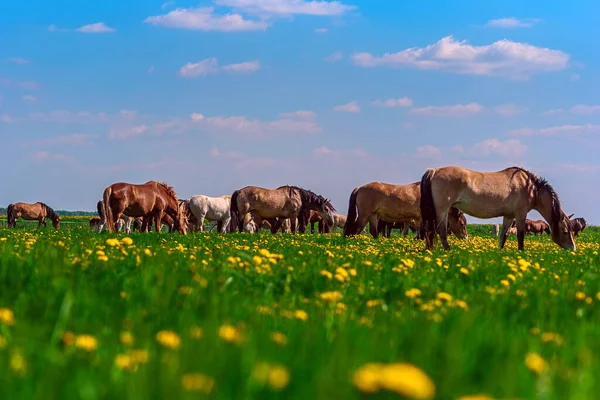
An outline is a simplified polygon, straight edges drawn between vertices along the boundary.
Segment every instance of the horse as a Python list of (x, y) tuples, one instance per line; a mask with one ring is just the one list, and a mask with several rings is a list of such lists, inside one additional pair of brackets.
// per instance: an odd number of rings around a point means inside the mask
[(552, 186), (544, 179), (525, 169), (518, 167), (510, 167), (496, 172), (480, 172), (457, 166), (448, 166), (436, 169), (427, 169), (421, 180), (421, 189), (420, 207), (423, 218), (422, 225), (426, 238), (426, 248), (431, 249), (434, 243), (437, 226), (444, 250), (449, 250), (446, 221), (450, 207), (455, 207), (466, 214), (479, 218), (504, 217), (499, 239), (499, 248), (503, 249), (509, 228), (515, 219), (517, 231), (518, 250), (524, 250), (525, 220), (528, 212), (535, 208), (550, 225), (551, 238), (559, 247), (571, 250), (576, 249), (569, 220), (562, 209), (559, 198)]
[(537, 236), (538, 235), (542, 235), (544, 232), (550, 235), (550, 229), (548, 224), (542, 220), (537, 220), (535, 221), (527, 219), (525, 221), (525, 232), (526, 234), (530, 234), (532, 233)]
[(97, 229), (98, 225), (101, 223), (101, 219), (98, 217), (92, 217), (91, 219), (90, 217), (89, 223), (90, 229)]
[(16, 222), (19, 217), (23, 218), (25, 220), (38, 220), (38, 229), (42, 226), (46, 227), (47, 225), (45, 221), (48, 217), (52, 222), (53, 227), (57, 229), (60, 227), (60, 217), (54, 210), (44, 203), (38, 202), (33, 204), (18, 202), (19, 203), (9, 204), (7, 208), (7, 223), (9, 228), (16, 226)]
[[(378, 221), (383, 220), (389, 222), (413, 222), (419, 227), (421, 222), (420, 197), (421, 199), (420, 182), (402, 185), (397, 185), (379, 182), (371, 182), (355, 188), (350, 195), (347, 221), (344, 227), (344, 236), (356, 235), (365, 228), (369, 221), (369, 231), (374, 238), (378, 238)], [(468, 239), (466, 227), (466, 217), (456, 208), (451, 214), (449, 220), (451, 229), (459, 239)]]
[(578, 237), (580, 232), (584, 230), (586, 228), (587, 224), (586, 220), (582, 217), (579, 217), (571, 220), (570, 218), (574, 215), (572, 213), (569, 217), (570, 220), (569, 223), (573, 232), (574, 237)]
[[(151, 213), (141, 218), (136, 218), (135, 221), (141, 221), (139, 225), (139, 232), (151, 232), (153, 219)], [(162, 217), (161, 223), (167, 226), (169, 234), (170, 232), (171, 234), (174, 230), (175, 223), (172, 217), (165, 213)]]
[(203, 195), (197, 195), (189, 198), (187, 201), (191, 214), (196, 218), (196, 230), (204, 231), (204, 220), (222, 222), (218, 228), (220, 233), (226, 233), (231, 221), (231, 196), (227, 195), (216, 197), (211, 197)]
[(326, 227), (328, 228), (330, 232), (336, 232), (338, 227), (343, 229), (343, 228), (346, 223), (347, 219), (347, 216), (339, 214), (333, 214), (333, 223), (330, 227)]
[[(131, 217), (121, 214), (115, 223), (115, 228), (118, 233), (124, 229), (127, 234), (131, 233), (131, 223), (135, 222), (133, 217)], [(97, 211), (99, 216), (99, 220), (97, 224), (93, 224), (97, 227), (99, 233), (101, 233), (103, 229), (106, 224), (104, 209), (102, 200), (97, 202)], [(92, 222), (90, 219), (90, 228), (93, 228)], [(141, 226), (137, 229), (141, 231)], [(135, 225), (134, 228), (135, 231)]]
[(305, 210), (314, 210), (324, 219), (327, 224), (332, 224), (335, 209), (329, 200), (309, 190), (294, 186), (285, 185), (272, 190), (255, 186), (247, 186), (232, 193), (230, 210), (232, 217), (238, 221), (238, 231), (242, 232), (246, 216), (249, 212), (262, 219), (278, 218), (271, 230), (272, 234), (277, 231), (285, 218), (289, 218), (291, 223), (291, 232), (295, 235), (298, 216)]
[(393, 229), (398, 229), (402, 231), (404, 238), (408, 235), (409, 230), (417, 233), (417, 238), (419, 238), (419, 234), (418, 229), (413, 219), (411, 222), (389, 222), (382, 220), (378, 220), (377, 230), (381, 232), (383, 236), (389, 238), (391, 237), (391, 233)]
[(160, 232), (162, 217), (164, 213), (168, 214), (174, 221), (175, 229), (185, 235), (187, 232), (187, 222), (185, 210), (178, 201), (176, 193), (172, 187), (165, 183), (153, 181), (149, 181), (143, 184), (133, 184), (122, 182), (116, 183), (109, 186), (104, 190), (103, 197), (103, 205), (107, 228), (109, 232), (115, 232), (115, 223), (121, 214), (136, 218), (151, 215), (155, 222), (156, 232)]

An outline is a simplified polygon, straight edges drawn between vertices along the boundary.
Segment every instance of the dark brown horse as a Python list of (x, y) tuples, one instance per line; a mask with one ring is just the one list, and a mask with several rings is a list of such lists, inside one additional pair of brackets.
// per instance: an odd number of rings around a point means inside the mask
[(8, 227), (15, 227), (17, 219), (20, 217), (26, 220), (38, 220), (38, 228), (42, 226), (46, 227), (47, 225), (44, 219), (49, 218), (52, 222), (53, 227), (58, 229), (60, 225), (60, 216), (51, 208), (44, 203), (38, 202), (33, 204), (18, 202), (19, 203), (9, 204), (7, 208), (7, 219)]
[(268, 189), (255, 186), (248, 186), (233, 192), (231, 200), (231, 206), (230, 210), (232, 218), (238, 221), (238, 231), (242, 232), (247, 219), (253, 219), (258, 227), (263, 223), (259, 219), (277, 219), (271, 230), (273, 234), (278, 231), (284, 219), (289, 218), (291, 223), (291, 233), (296, 234), (296, 221), (303, 210), (316, 210), (326, 222), (331, 224), (333, 220), (333, 213), (335, 209), (329, 200), (311, 191), (295, 186), (286, 185), (275, 189)]
[(409, 231), (413, 232), (413, 233), (417, 232), (417, 237), (419, 237), (418, 229), (414, 221), (412, 223), (406, 222), (389, 222), (382, 220), (378, 220), (378, 231), (385, 237), (390, 238), (393, 229), (398, 229), (402, 232), (404, 237), (407, 236)]
[(542, 220), (538, 220), (534, 221), (526, 218), (525, 223), (525, 233), (527, 234), (542, 235), (544, 232), (550, 235), (550, 230), (549, 226), (546, 222)]
[(550, 226), (552, 240), (562, 248), (572, 250), (576, 248), (568, 218), (563, 211), (558, 195), (547, 181), (529, 171), (514, 166), (497, 172), (480, 172), (456, 166), (448, 166), (441, 168), (427, 170), (421, 179), (421, 195), (420, 206), (423, 219), (423, 228), (426, 234), (427, 250), (433, 247), (437, 227), (445, 251), (449, 248), (447, 237), (447, 222), (449, 208), (455, 207), (467, 214), (479, 218), (488, 218), (503, 217), (503, 224), (499, 239), (499, 248), (504, 248), (508, 230), (515, 219), (516, 224), (519, 251), (524, 249), (525, 221), (528, 212), (534, 209), (540, 213)]
[(89, 223), (90, 229), (97, 229), (97, 228), (101, 222), (101, 218), (99, 217), (91, 217)]
[[(369, 232), (374, 238), (378, 238), (378, 220), (390, 222), (414, 222), (416, 226), (420, 226), (421, 218), (420, 199), (421, 195), (419, 182), (404, 185), (400, 185), (378, 182), (371, 182), (354, 189), (350, 196), (347, 221), (344, 227), (344, 236), (355, 235), (364, 229), (369, 222)], [(460, 211), (456, 210), (449, 217), (451, 229), (460, 239), (468, 239), (466, 220)]]
[[(585, 229), (587, 225), (587, 224), (586, 220), (582, 217), (577, 217), (579, 218), (572, 219), (571, 218), (569, 222), (572, 230), (575, 237), (578, 237), (579, 233)], [(569, 218), (573, 217), (571, 215)]]
[(187, 222), (185, 209), (180, 206), (177, 196), (173, 188), (164, 183), (153, 181), (149, 181), (143, 184), (131, 184), (122, 182), (113, 184), (106, 188), (103, 195), (103, 207), (106, 220), (106, 225), (109, 232), (115, 232), (115, 224), (120, 215), (122, 214), (135, 218), (139, 217), (152, 216), (154, 219), (157, 232), (160, 232), (162, 218), (165, 213), (169, 215), (174, 221), (175, 227), (181, 234), (187, 234)]

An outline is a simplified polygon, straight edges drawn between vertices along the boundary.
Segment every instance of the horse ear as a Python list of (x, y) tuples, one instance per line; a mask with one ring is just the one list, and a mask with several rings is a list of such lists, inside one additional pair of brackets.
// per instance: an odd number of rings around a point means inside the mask
[(572, 218), (574, 214), (571, 214), (566, 218), (571, 219)]

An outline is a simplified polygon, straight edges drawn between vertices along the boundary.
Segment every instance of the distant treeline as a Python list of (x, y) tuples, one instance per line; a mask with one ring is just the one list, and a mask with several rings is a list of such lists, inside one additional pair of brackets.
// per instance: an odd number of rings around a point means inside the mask
[[(63, 216), (97, 216), (97, 212), (83, 211), (75, 211), (59, 210), (55, 210), (58, 215)], [(6, 215), (6, 211), (7, 211), (5, 207), (0, 207), (0, 215)]]

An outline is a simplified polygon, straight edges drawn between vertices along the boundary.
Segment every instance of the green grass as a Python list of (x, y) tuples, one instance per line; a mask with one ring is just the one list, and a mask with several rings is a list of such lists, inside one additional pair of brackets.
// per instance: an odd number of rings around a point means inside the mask
[[(509, 237), (505, 250), (497, 250), (497, 239), (489, 236), (490, 226), (469, 226), (469, 243), (451, 237), (451, 251), (423, 252), (424, 242), (397, 236), (376, 241), (366, 236), (346, 240), (339, 235), (201, 234), (131, 234), (133, 244), (107, 245), (107, 238), (125, 238), (125, 234), (98, 234), (88, 231), (85, 220), (66, 229), (32, 229), (0, 230), (0, 306), (13, 312), (15, 324), (10, 324), (10, 311), (0, 309), (0, 398), (7, 399), (144, 399), (153, 398), (280, 399), (325, 399), (400, 398), (385, 388), (374, 394), (362, 393), (353, 382), (354, 372), (367, 363), (410, 362), (427, 374), (435, 385), (435, 399), (456, 399), (463, 395), (485, 393), (494, 398), (593, 399), (600, 393), (600, 352), (599, 248), (600, 230), (588, 227), (577, 241), (577, 253), (562, 251), (547, 236), (526, 238), (524, 253), (516, 251), (516, 237)], [(256, 365), (261, 362), (284, 366), (290, 381), (278, 391), (256, 376)], [(209, 394), (188, 389), (194, 372), (215, 380)], [(525, 356), (537, 352), (548, 366), (540, 375), (526, 367)], [(174, 331), (181, 343), (173, 349), (158, 342), (158, 331)], [(124, 364), (134, 349), (147, 351), (147, 360), (127, 369)], [(242, 339), (230, 343), (218, 335), (223, 325), (234, 326)], [(91, 352), (77, 346), (77, 336), (90, 334), (98, 341)], [(321, 299), (323, 292), (339, 292), (341, 299), (332, 302)], [(120, 337), (124, 331), (133, 335), (133, 344), (123, 344)], [(273, 342), (272, 332), (282, 332), (286, 344)], [(334, 277), (341, 267), (349, 276), (342, 282)], [(415, 287), (422, 293), (413, 299), (405, 293)], [(282, 258), (260, 254), (262, 248)]]

